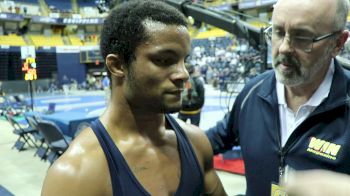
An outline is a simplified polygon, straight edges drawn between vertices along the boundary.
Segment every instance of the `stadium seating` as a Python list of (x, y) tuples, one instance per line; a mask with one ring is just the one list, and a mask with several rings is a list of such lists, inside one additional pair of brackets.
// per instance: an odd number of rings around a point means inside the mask
[(68, 36), (71, 43), (71, 45), (78, 46), (82, 46), (83, 44), (83, 43), (78, 36), (74, 35), (70, 35)]
[(0, 36), (0, 45), (18, 46), (22, 46), (26, 45), (26, 44), (23, 38), (21, 37), (23, 36), (19, 36), (15, 34), (11, 34), (9, 35), (4, 35)]
[(41, 35), (29, 35), (29, 37), (35, 46), (61, 46), (66, 45), (63, 42), (62, 37), (58, 35), (54, 35), (49, 37)]
[(211, 30), (198, 33), (196, 37), (194, 38), (197, 39), (206, 39), (214, 37), (223, 37), (229, 34), (225, 31), (217, 28), (215, 28)]

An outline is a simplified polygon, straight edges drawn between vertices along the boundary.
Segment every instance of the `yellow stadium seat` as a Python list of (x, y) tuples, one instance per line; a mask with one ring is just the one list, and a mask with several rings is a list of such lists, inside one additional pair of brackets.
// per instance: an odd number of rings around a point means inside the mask
[(18, 46), (25, 46), (26, 44), (23, 38), (21, 37), (23, 36), (19, 36), (15, 34), (12, 34), (8, 35), (4, 35), (0, 36), (0, 45)]
[(38, 35), (29, 35), (29, 37), (32, 41), (35, 46), (61, 46), (66, 45), (63, 42), (62, 37), (59, 35), (48, 36)]

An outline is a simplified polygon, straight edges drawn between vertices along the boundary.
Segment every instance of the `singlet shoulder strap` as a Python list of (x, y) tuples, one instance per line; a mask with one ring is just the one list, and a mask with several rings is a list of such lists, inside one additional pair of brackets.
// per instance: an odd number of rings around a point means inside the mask
[(194, 193), (191, 195), (200, 195), (203, 189), (204, 178), (201, 169), (199, 162), (198, 162), (196, 154), (193, 149), (190, 141), (184, 131), (172, 116), (166, 114), (166, 118), (175, 132), (177, 138), (179, 153), (181, 161), (181, 177), (179, 187), (175, 195), (178, 196), (184, 195), (188, 195), (188, 193)]
[(111, 180), (112, 185), (113, 195), (124, 196), (132, 195), (139, 196), (149, 196), (150, 194), (145, 190), (132, 173), (127, 163), (122, 154), (117, 147), (99, 119), (97, 119), (90, 125), (95, 134), (105, 154), (108, 163)]
[(100, 130), (105, 128), (100, 126), (102, 126), (101, 122), (97, 119), (91, 123), (91, 127), (97, 138), (104, 152), (108, 163), (110, 174), (112, 186), (113, 194), (115, 196), (116, 194), (114, 193), (118, 192), (122, 192), (120, 183), (117, 177), (117, 175), (112, 175), (114, 174), (118, 174), (118, 168), (117, 163), (114, 163), (113, 153), (111, 151), (107, 143), (107, 139), (108, 140), (105, 136)]

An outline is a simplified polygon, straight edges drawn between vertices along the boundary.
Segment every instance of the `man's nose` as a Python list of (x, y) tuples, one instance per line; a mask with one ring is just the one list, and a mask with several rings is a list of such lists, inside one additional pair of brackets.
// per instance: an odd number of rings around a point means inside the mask
[(280, 42), (279, 49), (279, 53), (290, 53), (295, 49), (292, 46), (292, 41), (290, 37), (286, 35), (287, 36), (284, 36), (282, 40)]

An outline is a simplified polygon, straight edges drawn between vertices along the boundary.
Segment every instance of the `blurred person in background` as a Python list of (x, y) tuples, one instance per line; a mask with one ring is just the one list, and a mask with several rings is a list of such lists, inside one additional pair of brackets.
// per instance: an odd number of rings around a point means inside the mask
[(200, 122), (201, 114), (201, 110), (204, 104), (205, 98), (204, 80), (203, 79), (198, 69), (198, 66), (187, 64), (187, 68), (189, 75), (189, 79), (185, 84), (185, 88), (182, 94), (182, 107), (178, 114), (178, 118), (184, 121), (190, 120), (190, 123), (199, 126)]
[(69, 94), (70, 86), (70, 81), (66, 75), (64, 75), (62, 79), (62, 88), (65, 95), (68, 95)]

